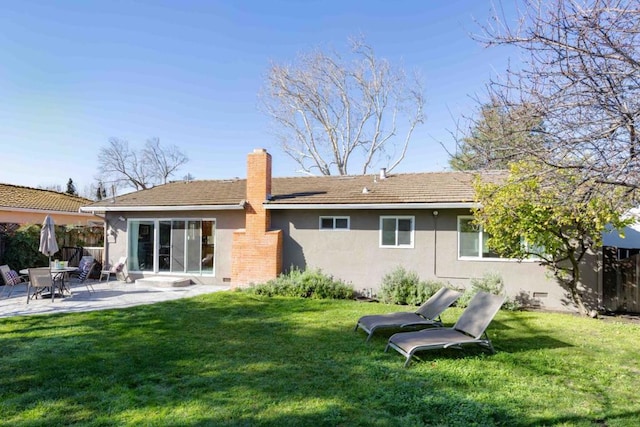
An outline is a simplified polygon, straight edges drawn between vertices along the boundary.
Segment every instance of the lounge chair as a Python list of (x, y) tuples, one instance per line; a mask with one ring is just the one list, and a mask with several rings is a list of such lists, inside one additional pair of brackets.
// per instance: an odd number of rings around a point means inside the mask
[(377, 315), (369, 315), (361, 317), (358, 321), (354, 329), (355, 332), (359, 327), (363, 330), (368, 333), (366, 341), (367, 343), (377, 329), (386, 329), (393, 328), (397, 329), (410, 328), (414, 328), (438, 327), (442, 326), (440, 315), (460, 297), (462, 293), (443, 287), (424, 303), (414, 312), (399, 312)]
[(486, 333), (487, 328), (504, 302), (506, 297), (480, 292), (473, 297), (468, 306), (452, 328), (435, 328), (412, 332), (397, 333), (391, 336), (385, 349), (393, 348), (406, 357), (404, 367), (408, 366), (412, 357), (418, 351), (434, 349), (460, 348), (464, 345), (477, 344), (488, 349), (493, 353), (494, 349)]

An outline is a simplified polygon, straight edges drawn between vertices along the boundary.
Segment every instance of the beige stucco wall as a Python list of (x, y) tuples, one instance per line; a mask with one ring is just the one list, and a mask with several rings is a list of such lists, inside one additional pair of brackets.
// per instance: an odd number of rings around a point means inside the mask
[(50, 215), (53, 219), (56, 225), (81, 225), (85, 226), (91, 223), (97, 223), (102, 221), (102, 218), (94, 215), (84, 213), (56, 212), (51, 211), (47, 212), (43, 211), (11, 210), (4, 210), (0, 209), (0, 223), (21, 224), (42, 224), (46, 216)]
[[(283, 250), (283, 268), (286, 272), (291, 266), (316, 268), (353, 284), (356, 290), (368, 289), (377, 290), (383, 276), (399, 266), (416, 271), (423, 280), (437, 280), (459, 287), (468, 286), (471, 278), (479, 278), (488, 272), (500, 272), (510, 297), (522, 296), (534, 300), (544, 308), (556, 310), (575, 310), (567, 300), (566, 293), (549, 275), (546, 269), (535, 262), (520, 262), (508, 260), (458, 260), (457, 219), (459, 215), (469, 215), (469, 210), (440, 210), (436, 218), (431, 210), (412, 211), (408, 210), (272, 210), (272, 229), (281, 229), (284, 235)], [(145, 219), (216, 219), (216, 241), (215, 276), (177, 275), (191, 278), (195, 283), (228, 285), (231, 276), (233, 231), (245, 227), (244, 211), (194, 211), (171, 214), (166, 212), (130, 213), (107, 213), (106, 251), (105, 255), (111, 265), (122, 256), (127, 256), (127, 238), (126, 221), (119, 221), (119, 217)], [(381, 248), (379, 227), (381, 215), (415, 216), (414, 248)], [(599, 305), (601, 290), (598, 257), (594, 255), (588, 259), (583, 272), (584, 281), (592, 287), (586, 292), (587, 300), (593, 308)], [(350, 231), (337, 230), (331, 231), (319, 230), (319, 216), (350, 216)], [(128, 276), (132, 281), (144, 275), (133, 272)]]
[[(197, 283), (217, 285), (229, 285), (231, 274), (231, 251), (233, 231), (244, 226), (244, 211), (192, 211), (173, 213), (161, 212), (129, 213), (107, 213), (107, 223), (105, 256), (112, 266), (121, 256), (127, 256), (127, 224), (126, 219), (204, 219), (216, 221), (214, 275), (197, 275), (170, 273), (163, 272), (161, 275), (187, 277)], [(141, 273), (129, 272), (129, 279), (133, 280), (154, 274), (150, 272)], [(126, 221), (121, 221), (118, 217), (123, 217)]]
[[(535, 299), (537, 303), (546, 308), (560, 310), (575, 309), (567, 304), (565, 291), (549, 276), (546, 269), (534, 262), (520, 262), (509, 260), (462, 260), (458, 258), (457, 216), (470, 214), (468, 210), (439, 210), (437, 219), (431, 210), (410, 211), (406, 210), (350, 210), (318, 210), (314, 211), (296, 210), (283, 211), (275, 209), (272, 213), (272, 227), (284, 230), (284, 243), (283, 266), (286, 271), (291, 266), (317, 268), (353, 284), (356, 289), (378, 289), (383, 276), (399, 266), (416, 271), (423, 280), (437, 280), (460, 287), (468, 286), (470, 279), (482, 277), (486, 272), (499, 272), (503, 278), (509, 295)], [(381, 215), (415, 216), (414, 248), (380, 248), (379, 224)], [(350, 230), (319, 230), (319, 216), (350, 216)], [(587, 279), (597, 287), (598, 272), (593, 269)], [(594, 292), (593, 298), (598, 299)]]

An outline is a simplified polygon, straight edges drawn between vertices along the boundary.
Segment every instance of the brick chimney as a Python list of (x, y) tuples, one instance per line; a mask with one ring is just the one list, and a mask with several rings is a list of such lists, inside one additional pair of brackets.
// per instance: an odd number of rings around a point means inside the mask
[(265, 209), (263, 205), (271, 193), (271, 169), (272, 159), (270, 154), (264, 149), (255, 149), (248, 156), (247, 165), (246, 200), (249, 208), (246, 212), (246, 231), (248, 235), (258, 235), (263, 234), (270, 229), (270, 212)]
[(282, 249), (283, 243), (282, 230), (270, 230), (270, 211), (264, 208), (264, 204), (271, 193), (271, 155), (264, 149), (256, 149), (248, 155), (247, 164), (246, 198), (245, 211), (245, 228), (234, 231), (232, 250), (232, 286), (234, 287), (263, 282), (277, 277), (282, 272)]

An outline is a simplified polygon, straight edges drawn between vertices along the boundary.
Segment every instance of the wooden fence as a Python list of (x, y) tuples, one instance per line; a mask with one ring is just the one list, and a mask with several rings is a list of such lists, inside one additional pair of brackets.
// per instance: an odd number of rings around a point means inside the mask
[(102, 263), (103, 261), (103, 247), (68, 247), (66, 246), (61, 248), (61, 260), (68, 261), (70, 266), (78, 266), (80, 259), (84, 256), (93, 256), (95, 260)]
[(604, 256), (603, 281), (603, 302), (606, 309), (617, 312), (634, 313), (640, 313), (640, 254), (637, 249), (630, 250), (622, 249), (623, 252), (616, 248), (606, 247), (603, 252)]
[[(99, 262), (103, 262), (103, 247), (98, 245), (102, 245), (104, 240), (102, 227), (77, 227), (63, 232), (57, 233), (58, 242), (61, 252), (56, 255), (60, 260), (69, 261), (69, 265), (73, 266), (77, 266), (82, 256), (91, 255)], [(14, 224), (0, 223), (0, 263), (4, 260), (5, 253), (13, 234), (19, 230), (20, 224)], [(35, 249), (37, 249), (37, 241), (35, 244)]]

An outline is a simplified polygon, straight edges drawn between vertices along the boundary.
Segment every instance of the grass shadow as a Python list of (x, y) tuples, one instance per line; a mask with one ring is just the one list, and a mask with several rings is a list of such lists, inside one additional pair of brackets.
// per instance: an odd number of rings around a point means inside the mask
[[(0, 412), (4, 413), (0, 425), (12, 426), (69, 424), (98, 425), (395, 425), (534, 425), (537, 420), (555, 420), (525, 411), (533, 406), (529, 395), (509, 397), (514, 388), (501, 377), (520, 363), (517, 353), (526, 349), (543, 352), (568, 346), (561, 339), (539, 340), (534, 327), (523, 328), (507, 314), (497, 322), (495, 344), (504, 350), (494, 358), (472, 350), (460, 356), (437, 352), (424, 363), (417, 363), (410, 369), (402, 369), (403, 358), (382, 351), (386, 342), (379, 336), (369, 345), (364, 345), (364, 335), (352, 332), (355, 321), (365, 308), (353, 302), (254, 297), (236, 293), (223, 293), (119, 310), (2, 320), (0, 324)], [(571, 415), (557, 414), (557, 421)]]

